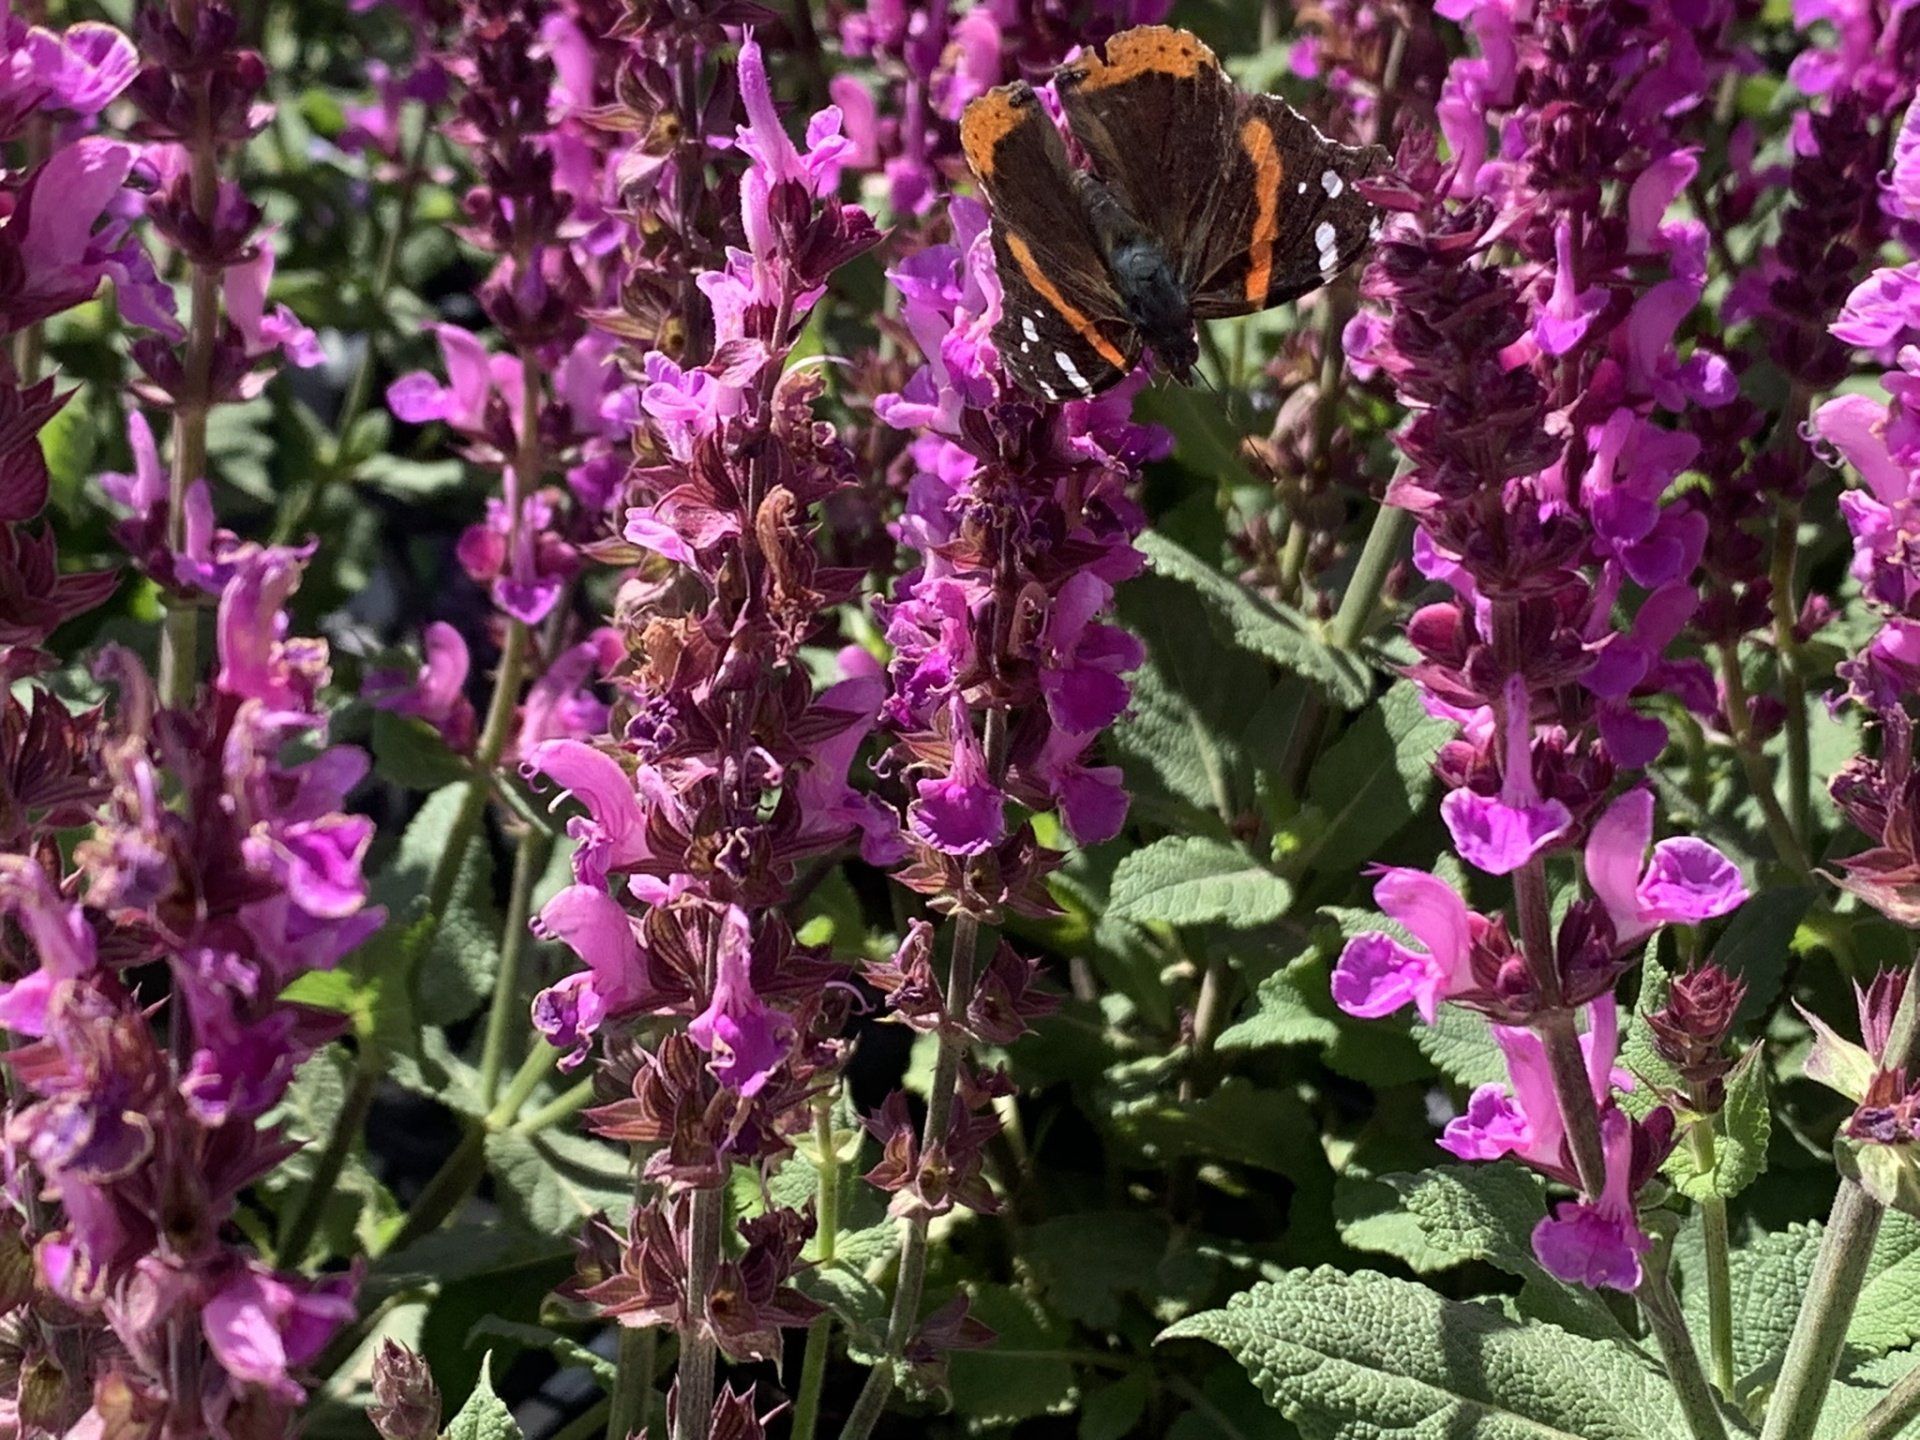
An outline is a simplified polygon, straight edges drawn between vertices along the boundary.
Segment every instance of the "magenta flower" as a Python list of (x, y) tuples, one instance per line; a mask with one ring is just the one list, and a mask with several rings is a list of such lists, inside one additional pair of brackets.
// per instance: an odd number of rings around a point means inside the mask
[(452, 625), (436, 620), (425, 627), (421, 636), (424, 661), (416, 677), (389, 670), (369, 671), (363, 686), (364, 697), (377, 709), (423, 719), (439, 731), (453, 750), (465, 750), (473, 741), (475, 721), (473, 709), (464, 692), (472, 661), (465, 640)]
[(1566, 834), (1572, 824), (1572, 814), (1561, 801), (1542, 797), (1533, 778), (1526, 681), (1516, 674), (1506, 682), (1502, 734), (1505, 744), (1499, 791), (1492, 796), (1467, 788), (1453, 790), (1442, 800), (1441, 811), (1459, 855), (1480, 870), (1495, 876), (1511, 873)]
[(94, 229), (126, 181), (135, 154), (129, 147), (101, 139), (85, 139), (59, 149), (31, 173), (19, 191), (6, 225), (0, 228), (0, 253), (8, 280), (0, 295), (0, 334), (11, 333), (88, 300), (113, 270), (113, 254)]
[(909, 808), (909, 825), (914, 834), (939, 851), (955, 855), (976, 855), (990, 848), (1005, 836), (1004, 793), (990, 781), (978, 738), (974, 735), (966, 709), (956, 701), (950, 708), (952, 764), (946, 776), (916, 782), (917, 799)]
[(542, 937), (568, 945), (589, 968), (566, 978), (537, 997), (533, 1010), (536, 1025), (563, 1054), (562, 1065), (570, 1069), (582, 1061), (602, 1021), (643, 1012), (658, 1003), (630, 917), (603, 889), (577, 883), (562, 889), (543, 907), (533, 927)]
[[(568, 820), (567, 832), (577, 843), (574, 859), (575, 874), (584, 884), (602, 884), (609, 872), (652, 858), (647, 842), (647, 811), (636, 789), (636, 781), (612, 757), (578, 740), (554, 740), (537, 745), (523, 765), (528, 774), (541, 774), (581, 802), (588, 814)], [(646, 786), (658, 777), (639, 781)]]
[[(1493, 1160), (1508, 1154), (1559, 1177), (1570, 1173), (1563, 1159), (1565, 1126), (1554, 1090), (1543, 1041), (1532, 1030), (1495, 1024), (1492, 1031), (1509, 1068), (1509, 1085), (1491, 1083), (1478, 1087), (1471, 1096), (1467, 1114), (1449, 1122), (1438, 1142), (1447, 1151), (1465, 1160)], [(1605, 1105), (1612, 1083), (1627, 1084), (1627, 1077), (1613, 1069), (1618, 1046), (1618, 1013), (1615, 998), (1608, 992), (1588, 1006), (1589, 1029), (1579, 1038), (1596, 1104)]]
[(244, 354), (250, 359), (259, 359), (277, 350), (296, 366), (309, 369), (324, 363), (325, 356), (313, 331), (299, 321), (288, 307), (276, 304), (270, 312), (265, 304), (276, 262), (268, 234), (258, 237), (252, 257), (226, 268), (222, 277), (223, 295), (228, 316), (239, 333)]
[(1633, 1200), (1634, 1125), (1618, 1107), (1609, 1107), (1600, 1120), (1606, 1171), (1605, 1187), (1600, 1198), (1563, 1201), (1534, 1227), (1531, 1238), (1535, 1255), (1548, 1272), (1564, 1281), (1589, 1287), (1634, 1292), (1641, 1282), (1641, 1258), (1651, 1246), (1651, 1238), (1638, 1228)]
[(710, 1056), (709, 1069), (725, 1088), (750, 1099), (764, 1087), (793, 1048), (793, 1025), (783, 1014), (768, 1007), (754, 990), (751, 973), (752, 933), (746, 914), (739, 907), (728, 906), (722, 917), (713, 992), (707, 1008), (689, 1022), (686, 1034)]
[(259, 1385), (281, 1399), (298, 1403), (306, 1392), (289, 1374), (314, 1360), (337, 1329), (355, 1318), (351, 1278), (343, 1275), (312, 1280), (276, 1275), (252, 1266), (240, 1270), (209, 1299), (202, 1312), (202, 1322), (210, 1349), (230, 1376)]
[(1413, 949), (1381, 931), (1368, 931), (1349, 939), (1335, 967), (1331, 985), (1333, 998), (1343, 1011), (1361, 1018), (1379, 1018), (1413, 1003), (1424, 1022), (1433, 1023), (1440, 1001), (1473, 985), (1470, 964), (1473, 940), (1471, 913), (1453, 888), (1425, 871), (1391, 867), (1382, 873), (1373, 894), (1382, 911), (1412, 934), (1423, 948)]
[(1638, 787), (1618, 797), (1592, 828), (1584, 855), (1588, 882), (1609, 913), (1618, 945), (1628, 946), (1660, 926), (1676, 923), (1694, 924), (1732, 912), (1749, 897), (1738, 868), (1711, 844), (1693, 837), (1672, 837), (1653, 846), (1651, 859), (1645, 859), (1652, 832), (1654, 799), (1649, 789)]

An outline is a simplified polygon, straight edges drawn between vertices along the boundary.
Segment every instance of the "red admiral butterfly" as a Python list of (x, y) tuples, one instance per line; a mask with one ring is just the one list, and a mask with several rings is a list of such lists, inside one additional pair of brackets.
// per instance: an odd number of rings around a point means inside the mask
[(1206, 45), (1185, 31), (1152, 25), (1130, 30), (1055, 72), (1054, 83), (1072, 133), (1092, 160), (1093, 174), (1072, 167), (1061, 135), (1027, 82), (1004, 85), (971, 102), (962, 120), (962, 144), (993, 213), (992, 240), (1005, 299), (993, 337), (1004, 367), (1024, 388), (1051, 401), (1099, 393), (1133, 371), (1144, 344), (1184, 384), (1199, 354), (1195, 321), (1253, 313), (1298, 297), (1330, 281), (1378, 235), (1378, 213), (1353, 184), (1386, 164), (1385, 151), (1333, 143), (1281, 99), (1238, 90)]

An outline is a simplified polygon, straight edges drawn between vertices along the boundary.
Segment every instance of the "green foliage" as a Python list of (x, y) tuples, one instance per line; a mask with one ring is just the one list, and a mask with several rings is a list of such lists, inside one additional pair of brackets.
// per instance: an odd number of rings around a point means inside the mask
[(479, 1381), (463, 1406), (447, 1425), (444, 1440), (523, 1440), (523, 1433), (506, 1406), (493, 1391), (490, 1376), (490, 1353), (482, 1362)]
[(1240, 847), (1199, 836), (1169, 837), (1125, 856), (1115, 872), (1108, 908), (1110, 917), (1137, 922), (1161, 922), (1175, 925), (1226, 924), (1240, 929), (1260, 925), (1282, 917), (1292, 904), (1292, 886)]
[(1272, 601), (1220, 573), (1161, 533), (1147, 532), (1139, 543), (1159, 575), (1186, 583), (1198, 593), (1213, 618), (1240, 647), (1310, 681), (1330, 702), (1355, 709), (1367, 700), (1372, 686), (1364, 663), (1329, 646), (1310, 624), (1289, 606)]
[(1455, 1440), (1673, 1440), (1683, 1431), (1672, 1393), (1649, 1368), (1616, 1346), (1586, 1339), (1541, 1322), (1518, 1323), (1482, 1306), (1443, 1299), (1426, 1287), (1373, 1274), (1348, 1275), (1325, 1268), (1293, 1272), (1235, 1297), (1226, 1308), (1192, 1317), (1166, 1330), (1162, 1340), (1192, 1338), (1218, 1344), (1244, 1366), (1264, 1395), (1308, 1440), (1358, 1440), (1387, 1433)]

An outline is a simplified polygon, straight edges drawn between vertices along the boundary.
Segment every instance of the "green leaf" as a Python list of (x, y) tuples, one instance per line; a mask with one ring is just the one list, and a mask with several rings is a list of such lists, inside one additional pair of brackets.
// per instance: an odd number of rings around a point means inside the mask
[(478, 1381), (463, 1407), (448, 1425), (444, 1433), (445, 1440), (524, 1440), (523, 1433), (506, 1406), (495, 1394), (490, 1381), (491, 1353), (482, 1360)]
[(614, 1362), (568, 1336), (541, 1325), (510, 1321), (491, 1316), (477, 1322), (468, 1339), (490, 1338), (507, 1340), (519, 1345), (549, 1354), (561, 1365), (586, 1368), (603, 1388), (611, 1389), (617, 1378), (618, 1370)]
[(1293, 1092), (1264, 1089), (1243, 1078), (1231, 1076), (1204, 1099), (1185, 1103), (1170, 1095), (1157, 1095), (1123, 1107), (1115, 1113), (1115, 1124), (1158, 1163), (1185, 1156), (1234, 1163), (1297, 1177), (1317, 1167), (1324, 1174), (1326, 1164), (1314, 1118)]
[(1524, 1280), (1528, 1312), (1576, 1334), (1606, 1340), (1624, 1338), (1621, 1328), (1596, 1292), (1564, 1285), (1549, 1275), (1534, 1256), (1531, 1231), (1546, 1212), (1545, 1189), (1538, 1177), (1514, 1162), (1502, 1161), (1488, 1164), (1438, 1166), (1415, 1174), (1382, 1177), (1402, 1195), (1402, 1202), (1428, 1242), (1460, 1262), (1480, 1259)]
[(1123, 1297), (1132, 1294), (1152, 1296), (1169, 1239), (1167, 1225), (1152, 1215), (1133, 1211), (1066, 1215), (1025, 1230), (1020, 1251), (1049, 1302), (1065, 1317), (1095, 1329), (1110, 1330), (1119, 1325)]
[(1441, 1005), (1433, 1025), (1414, 1024), (1411, 1033), (1418, 1047), (1444, 1075), (1467, 1089), (1507, 1079), (1507, 1068), (1487, 1020), (1482, 1016), (1455, 1005)]
[(1771, 1116), (1762, 1046), (1751, 1048), (1728, 1075), (1725, 1106), (1716, 1126), (1714, 1168), (1704, 1175), (1697, 1170), (1690, 1145), (1676, 1148), (1665, 1167), (1676, 1188), (1691, 1199), (1733, 1198), (1765, 1170), (1771, 1130)]
[(1483, 1260), (1524, 1276), (1537, 1270), (1531, 1247), (1531, 1231), (1546, 1213), (1545, 1188), (1537, 1176), (1515, 1163), (1501, 1161), (1486, 1164), (1438, 1166), (1416, 1174), (1383, 1177), (1385, 1183), (1393, 1188), (1430, 1243), (1458, 1261)]
[(1241, 847), (1203, 836), (1169, 836), (1123, 857), (1113, 876), (1108, 915), (1138, 923), (1158, 921), (1176, 925), (1223, 923), (1242, 930), (1281, 918), (1292, 905), (1292, 886)]
[(1144, 1372), (1134, 1371), (1095, 1391), (1084, 1399), (1080, 1409), (1078, 1440), (1123, 1440), (1142, 1420), (1150, 1394), (1150, 1381)]
[(372, 719), (371, 742), (376, 772), (384, 779), (413, 790), (434, 790), (463, 780), (471, 773), (467, 761), (449, 748), (440, 733), (423, 719), (376, 710)]
[(1358, 657), (1333, 649), (1299, 612), (1266, 599), (1217, 570), (1160, 533), (1149, 531), (1141, 537), (1140, 548), (1146, 553), (1156, 573), (1194, 587), (1218, 622), (1224, 624), (1237, 644), (1312, 682), (1326, 698), (1346, 709), (1358, 709), (1367, 702), (1372, 688), (1370, 672)]
[(569, 1235), (577, 1232), (583, 1220), (603, 1211), (618, 1222), (631, 1206), (632, 1185), (627, 1154), (609, 1145), (561, 1130), (548, 1130), (532, 1137), (499, 1131), (486, 1137), (486, 1159), (498, 1182), (497, 1192), (508, 1211), (535, 1232), (548, 1235)]
[(1423, 1286), (1368, 1273), (1352, 1275), (1321, 1269), (1293, 1272), (1235, 1297), (1225, 1309), (1203, 1313), (1171, 1327), (1161, 1339), (1197, 1338), (1219, 1345), (1243, 1365), (1267, 1399), (1310, 1440), (1374, 1440), (1385, 1435), (1434, 1440), (1677, 1440), (1687, 1432), (1665, 1381), (1616, 1346), (1583, 1338), (1542, 1323), (1519, 1324), (1485, 1307), (1443, 1299)]
[[(1791, 1332), (1818, 1256), (1823, 1228), (1817, 1221), (1759, 1234), (1732, 1249), (1730, 1268), (1735, 1364), (1741, 1394), (1771, 1382), (1785, 1356)], [(1920, 1342), (1920, 1223), (1898, 1213), (1885, 1217), (1849, 1327), (1847, 1341), (1851, 1349), (1878, 1355)], [(1683, 1297), (1690, 1323), (1699, 1334), (1706, 1334), (1706, 1286), (1690, 1273)]]
[(1004, 1427), (1038, 1415), (1070, 1412), (1076, 1396), (1074, 1367), (1061, 1353), (1072, 1344), (1070, 1328), (1026, 1293), (996, 1284), (971, 1287), (971, 1314), (995, 1331), (997, 1339), (983, 1350), (957, 1352), (951, 1358), (949, 1381), (955, 1410), (980, 1426)]
[(1428, 1237), (1419, 1220), (1404, 1207), (1402, 1196), (1389, 1180), (1342, 1173), (1336, 1182), (1333, 1204), (1334, 1221), (1342, 1240), (1354, 1249), (1393, 1256), (1418, 1274), (1435, 1273), (1461, 1264), (1461, 1257), (1453, 1250), (1436, 1244)]
[(1340, 1039), (1342, 1029), (1336, 1021), (1317, 1011), (1303, 992), (1292, 967), (1269, 974), (1255, 989), (1255, 1010), (1227, 1028), (1216, 1041), (1217, 1051), (1256, 1050), (1291, 1045), (1332, 1045)]
[(1428, 714), (1414, 685), (1403, 681), (1392, 687), (1380, 701), (1362, 712), (1314, 766), (1308, 781), (1308, 811), (1292, 828), (1303, 837), (1297, 850), (1286, 857), (1292, 874), (1310, 868), (1345, 880), (1420, 812), (1431, 786), (1433, 758), (1454, 727)]
[(1712, 950), (1711, 959), (1747, 983), (1747, 989), (1735, 1020), (1736, 1027), (1747, 1025), (1767, 1012), (1778, 993), (1790, 961), (1796, 929), (1816, 898), (1813, 889), (1803, 887), (1769, 887), (1750, 897), (1729, 920)]
[(1234, 815), (1253, 798), (1255, 758), (1250, 750), (1249, 718), (1261, 708), (1249, 699), (1272, 691), (1269, 668), (1254, 657), (1223, 642), (1215, 633), (1204, 606), (1190, 587), (1148, 573), (1121, 587), (1117, 601), (1120, 618), (1146, 645), (1147, 661), (1132, 677), (1133, 703), (1113, 732), (1114, 744), (1127, 762), (1129, 787), (1147, 807), (1169, 811), (1170, 829), (1219, 824), (1221, 815)]

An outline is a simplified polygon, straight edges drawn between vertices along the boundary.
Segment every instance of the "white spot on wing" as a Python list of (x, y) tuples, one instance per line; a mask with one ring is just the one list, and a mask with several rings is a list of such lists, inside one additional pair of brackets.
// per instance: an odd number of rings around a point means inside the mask
[(1322, 221), (1316, 226), (1313, 238), (1318, 252), (1321, 272), (1329, 280), (1339, 269), (1338, 241), (1336, 229), (1330, 221)]
[(1020, 321), (1022, 333), (1026, 341), (1030, 343), (1036, 343), (1039, 338), (1037, 330), (1031, 318), (1027, 316), (1022, 316)]
[(1054, 354), (1054, 359), (1068, 382), (1082, 395), (1092, 395), (1092, 386), (1078, 370), (1069, 354), (1057, 350)]
[(1302, 194), (1307, 193), (1308, 187), (1306, 181), (1300, 181), (1297, 186), (1297, 193)]
[(1321, 186), (1329, 198), (1339, 198), (1345, 187), (1344, 182), (1338, 174), (1330, 169), (1323, 172), (1321, 179)]
[(1376, 215), (1368, 223), (1368, 235), (1370, 241), (1378, 240), (1382, 232), (1382, 219)]

